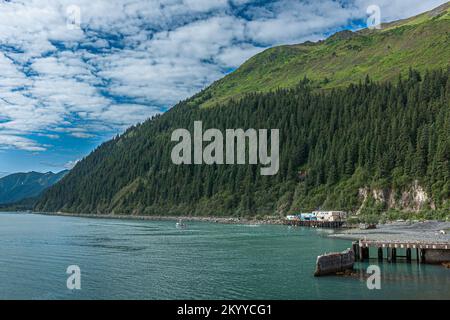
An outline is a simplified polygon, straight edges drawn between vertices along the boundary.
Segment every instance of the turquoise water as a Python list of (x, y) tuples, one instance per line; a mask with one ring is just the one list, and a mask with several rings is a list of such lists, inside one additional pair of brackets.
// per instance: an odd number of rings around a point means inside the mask
[[(325, 236), (330, 231), (302, 228), (289, 228), (285, 226), (263, 226), (229, 225), (189, 222), (186, 230), (177, 230), (174, 222), (97, 219), (4, 213), (0, 217), (0, 299), (7, 299), (349, 299), (450, 299), (450, 270), (435, 266), (400, 263), (380, 265), (382, 272), (381, 290), (368, 290), (363, 277), (332, 277), (314, 278), (313, 274), (316, 256), (322, 253), (346, 249), (351, 241), (331, 239)], [(81, 290), (68, 290), (66, 286), (67, 275), (66, 270), (69, 265), (78, 265), (81, 270)], [(355, 265), (360, 271), (367, 267), (367, 263)]]

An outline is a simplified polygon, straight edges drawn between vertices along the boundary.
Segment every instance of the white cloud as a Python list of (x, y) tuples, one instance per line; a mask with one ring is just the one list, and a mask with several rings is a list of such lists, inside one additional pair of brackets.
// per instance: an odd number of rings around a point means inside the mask
[(63, 167), (70, 170), (71, 169), (74, 167), (75, 167), (75, 165), (81, 160), (72, 160), (74, 161), (69, 161), (66, 163), (65, 163)]
[[(0, 1), (0, 148), (13, 148), (31, 151), (42, 151), (48, 148), (35, 141), (31, 137), (58, 138), (65, 134), (84, 139), (123, 129), (164, 110), (221, 77), (232, 68), (236, 68), (248, 58), (269, 46), (321, 39), (327, 32), (348, 24), (350, 20), (365, 17), (367, 5), (379, 4), (383, 21), (404, 18), (432, 8), (447, 1), (443, 0), (422, 1), (366, 0), (334, 1), (330, 0), (302, 1), (281, 0), (264, 3), (256, 0), (101, 0), (31, 0), (25, 1)], [(72, 5), (79, 6), (81, 15), (81, 29), (67, 29), (66, 8)]]
[(45, 147), (40, 145), (29, 139), (24, 138), (19, 136), (11, 135), (0, 133), (0, 148), (4, 149), (13, 148), (29, 151), (45, 151), (46, 149)]
[(255, 46), (250, 44), (241, 44), (243, 45), (228, 47), (223, 49), (215, 58), (217, 62), (221, 65), (231, 68), (236, 68), (251, 57), (261, 51), (261, 48)]

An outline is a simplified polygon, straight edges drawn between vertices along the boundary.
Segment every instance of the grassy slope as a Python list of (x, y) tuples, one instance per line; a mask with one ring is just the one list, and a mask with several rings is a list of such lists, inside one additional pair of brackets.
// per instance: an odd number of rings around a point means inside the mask
[(294, 45), (274, 47), (263, 52), (253, 57), (243, 64), (239, 69), (213, 84), (192, 99), (192, 103), (208, 107), (224, 102), (231, 98), (236, 98), (250, 92), (262, 92), (294, 86), (306, 76), (315, 81), (318, 87), (326, 89), (342, 86), (364, 79), (368, 73), (373, 80), (391, 80), (397, 77), (399, 73), (405, 74), (411, 66), (420, 71), (441, 67), (450, 64), (450, 2), (440, 7), (415, 17), (383, 25), (382, 30), (362, 30), (357, 32), (345, 31), (336, 34), (324, 41)]

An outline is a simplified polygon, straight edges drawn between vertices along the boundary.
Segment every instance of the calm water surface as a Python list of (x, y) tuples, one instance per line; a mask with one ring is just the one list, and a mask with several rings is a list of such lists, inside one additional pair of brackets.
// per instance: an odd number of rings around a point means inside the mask
[[(313, 278), (315, 259), (321, 253), (344, 249), (350, 246), (350, 241), (326, 238), (328, 231), (280, 226), (227, 225), (189, 222), (186, 230), (177, 230), (173, 222), (96, 219), (7, 213), (0, 213), (0, 299), (395, 299), (450, 299), (450, 270), (435, 266), (400, 263), (380, 265), (382, 272), (382, 290), (368, 290), (364, 278), (335, 276), (319, 278)], [(66, 286), (67, 275), (66, 270), (69, 265), (78, 265), (81, 269), (81, 290), (69, 291)], [(356, 264), (357, 269), (364, 270), (369, 264)]]

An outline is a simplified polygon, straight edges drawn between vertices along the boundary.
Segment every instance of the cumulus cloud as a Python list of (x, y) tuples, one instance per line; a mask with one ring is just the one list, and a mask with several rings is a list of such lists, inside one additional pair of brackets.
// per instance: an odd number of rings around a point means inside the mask
[(14, 148), (23, 150), (36, 152), (37, 151), (44, 151), (47, 149), (44, 147), (39, 145), (33, 141), (29, 139), (20, 136), (4, 134), (0, 134), (0, 148), (5, 149), (10, 148)]
[[(412, 1), (378, 0), (321, 0), (311, 1), (275, 0), (271, 1), (247, 0), (36, 0), (25, 1), (0, 1), (0, 148), (40, 152), (52, 147), (39, 143), (35, 138), (59, 139), (65, 135), (82, 139), (87, 139), (119, 131), (169, 108), (178, 101), (191, 95), (238, 66), (251, 56), (273, 45), (295, 43), (323, 38), (328, 33), (365, 17), (367, 7), (374, 4), (380, 6), (383, 22), (408, 17), (447, 2), (443, 0)], [(79, 7), (79, 28), (71, 28), (67, 10), (69, 6)]]
[(64, 164), (64, 168), (69, 169), (69, 170), (73, 168), (80, 160), (75, 160), (73, 161), (68, 161), (68, 162)]

